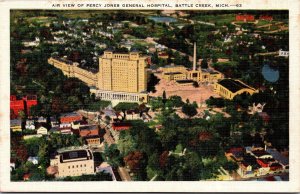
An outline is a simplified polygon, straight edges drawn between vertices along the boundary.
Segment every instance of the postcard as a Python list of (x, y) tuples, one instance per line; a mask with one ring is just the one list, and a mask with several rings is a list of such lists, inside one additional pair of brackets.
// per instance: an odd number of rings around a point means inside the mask
[(246, 192), (299, 192), (299, 107), (299, 1), (224, 1), (169, 1), (165, 0), (139, 1), (79, 1), (1, 1), (0, 87), (1, 99), (0, 125), (1, 173), (0, 190), (4, 192), (203, 192), (227, 191)]

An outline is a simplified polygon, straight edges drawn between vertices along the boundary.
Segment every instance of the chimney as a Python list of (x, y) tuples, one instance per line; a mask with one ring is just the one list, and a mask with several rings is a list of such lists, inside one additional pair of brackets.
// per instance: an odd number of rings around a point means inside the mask
[(196, 69), (196, 42), (194, 42), (194, 50), (193, 63), (193, 71), (197, 70)]

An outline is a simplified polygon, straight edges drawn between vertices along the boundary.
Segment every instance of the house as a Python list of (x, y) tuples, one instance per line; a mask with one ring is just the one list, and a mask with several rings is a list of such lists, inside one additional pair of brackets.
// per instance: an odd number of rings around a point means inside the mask
[(131, 123), (125, 122), (116, 122), (112, 124), (112, 128), (117, 131), (127, 130), (131, 128), (132, 127)]
[(70, 123), (60, 123), (59, 126), (60, 129), (67, 128), (72, 128), (72, 124)]
[(48, 134), (48, 129), (42, 126), (37, 129), (37, 134), (46, 135)]
[(68, 127), (64, 128), (60, 128), (59, 130), (61, 134), (63, 134), (72, 135), (73, 133), (72, 129), (70, 128), (72, 127)]
[(61, 115), (60, 120), (61, 123), (73, 123), (71, 122), (82, 120), (82, 116), (79, 114), (75, 112), (70, 112), (72, 113), (66, 113)]
[(37, 122), (40, 123), (46, 123), (47, 122), (47, 118), (41, 116), (40, 118), (39, 116)]
[(101, 140), (99, 135), (89, 135), (91, 136), (87, 136), (83, 139), (85, 139), (86, 144), (92, 147), (96, 147), (100, 145), (101, 144)]
[(39, 158), (37, 157), (31, 157), (31, 156), (26, 160), (30, 162), (31, 162), (35, 165), (37, 165), (39, 162)]
[(14, 132), (18, 131), (22, 131), (21, 123), (22, 125), (21, 119), (12, 119), (14, 120), (10, 120), (10, 129)]
[(97, 125), (90, 125), (88, 126), (83, 126), (79, 127), (79, 133), (80, 137), (95, 136), (99, 136), (99, 129)]
[(60, 128), (56, 126), (57, 127), (52, 127), (49, 131), (50, 135), (52, 133), (60, 133)]
[(26, 120), (26, 122), (25, 129), (30, 130), (35, 130), (35, 125), (34, 120)]
[(59, 123), (57, 119), (53, 117), (50, 117), (51, 127), (58, 127), (59, 125)]

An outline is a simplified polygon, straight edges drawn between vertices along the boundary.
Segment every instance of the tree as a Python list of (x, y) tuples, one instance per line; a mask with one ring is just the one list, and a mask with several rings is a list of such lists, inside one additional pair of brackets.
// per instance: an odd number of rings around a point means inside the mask
[(165, 106), (166, 101), (167, 103), (166, 93), (164, 89), (162, 96), (162, 101)]
[(204, 58), (201, 62), (201, 68), (205, 68), (204, 69), (208, 68), (208, 64), (207, 59)]
[(135, 152), (131, 152), (126, 156), (124, 157), (124, 161), (126, 165), (130, 168), (131, 171), (135, 173), (138, 180), (146, 180), (147, 176), (146, 171), (147, 161), (147, 157), (142, 152), (138, 151), (133, 151)]
[(191, 104), (187, 103), (183, 105), (182, 108), (182, 112), (190, 118), (196, 115), (197, 113), (197, 109)]
[(126, 155), (130, 152), (135, 150), (137, 148), (137, 144), (135, 140), (133, 138), (129, 133), (128, 131), (121, 131), (119, 136), (118, 145), (117, 143), (118, 151), (119, 149), (122, 155)]
[(122, 163), (122, 158), (116, 144), (113, 144), (109, 146), (108, 144), (105, 144), (105, 147), (103, 155), (106, 159), (109, 164), (113, 167), (115, 168), (116, 167), (120, 166)]
[(224, 169), (229, 171), (231, 173), (237, 170), (238, 168), (238, 164), (235, 162), (231, 161), (227, 161), (223, 166)]

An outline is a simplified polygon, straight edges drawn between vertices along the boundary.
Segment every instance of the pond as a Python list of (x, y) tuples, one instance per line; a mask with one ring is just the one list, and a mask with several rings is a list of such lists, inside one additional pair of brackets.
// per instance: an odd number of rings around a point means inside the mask
[(271, 67), (267, 64), (265, 64), (262, 69), (262, 74), (264, 78), (265, 79), (270, 82), (274, 82), (278, 81), (279, 77), (279, 70), (275, 69)]
[(169, 23), (173, 22), (176, 22), (177, 20), (176, 18), (163, 16), (151, 16), (148, 18), (156, 22), (160, 23), (171, 22)]

